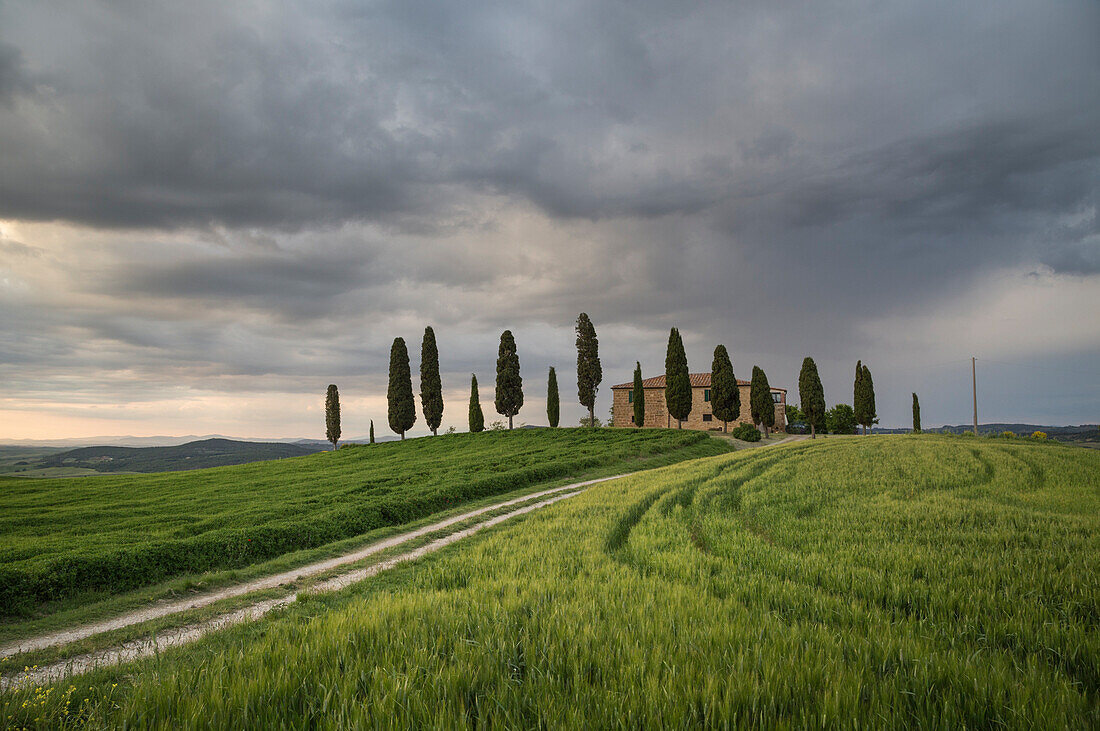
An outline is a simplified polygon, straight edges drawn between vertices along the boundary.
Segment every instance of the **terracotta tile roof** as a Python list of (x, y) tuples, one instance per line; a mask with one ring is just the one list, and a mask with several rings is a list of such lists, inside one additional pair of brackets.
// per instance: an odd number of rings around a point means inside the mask
[[(693, 373), (689, 374), (689, 380), (692, 387), (711, 387), (711, 373), (707, 372), (705, 373)], [(666, 379), (665, 375), (661, 375), (642, 380), (642, 385), (644, 389), (657, 388), (664, 388)], [(611, 386), (612, 389), (628, 389), (633, 388), (633, 382), (625, 383)], [(751, 385), (749, 381), (741, 379), (737, 379), (738, 386), (746, 386)], [(786, 392), (786, 389), (772, 387), (771, 391), (779, 391)]]

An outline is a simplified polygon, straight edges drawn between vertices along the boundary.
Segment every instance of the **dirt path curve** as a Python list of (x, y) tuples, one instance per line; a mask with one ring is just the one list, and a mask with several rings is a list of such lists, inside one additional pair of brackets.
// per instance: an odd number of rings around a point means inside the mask
[[(590, 485), (624, 476), (601, 478), (550, 489), (490, 505), (396, 535), (340, 556), (298, 567), (294, 569), (225, 588), (217, 591), (172, 602), (154, 604), (101, 622), (71, 628), (52, 633), (21, 639), (0, 648), (0, 657), (9, 657), (18, 653), (62, 645), (121, 628), (205, 606), (221, 600), (277, 587), (317, 575), (348, 564), (357, 562), (382, 551), (489, 512), (556, 493), (586, 488)], [(516, 515), (527, 511), (515, 511)]]
[[(33, 686), (51, 682), (66, 676), (84, 673), (98, 667), (105, 667), (153, 655), (169, 648), (193, 642), (210, 632), (261, 617), (274, 609), (297, 600), (298, 591), (278, 598), (265, 600), (203, 622), (170, 629), (151, 637), (131, 641), (100, 651), (77, 656), (15, 675), (0, 677), (0, 690), (6, 690), (16, 685)], [(549, 490), (481, 509), (389, 539), (384, 544), (393, 545), (491, 510), (547, 494), (560, 493), (548, 498), (493, 517), (367, 567), (349, 572), (318, 583), (309, 588), (309, 592), (336, 591), (408, 561), (414, 560), (497, 524), (582, 493), (593, 484), (626, 476), (626, 474), (587, 481)], [(381, 549), (382, 543), (372, 545), (373, 553)], [(234, 596), (244, 592), (233, 586)], [(365, 548), (356, 554), (368, 555)], [(162, 606), (146, 611), (161, 611)], [(269, 577), (261, 581), (271, 581), (276, 577)], [(88, 632), (89, 627), (75, 631)], [(347, 558), (340, 557), (325, 564)]]
[[(496, 516), (366, 567), (335, 576), (309, 587), (308, 592), (322, 592), (338, 590), (405, 562), (417, 559), (492, 526), (582, 493), (591, 485), (639, 473), (625, 473), (550, 489), (487, 506), (400, 534), (343, 555), (182, 601), (151, 606), (98, 623), (22, 640), (0, 649), (0, 656), (9, 656), (18, 652), (61, 645), (108, 631), (210, 604), (219, 600), (275, 587), (359, 561), (381, 551), (489, 512), (526, 502), (524, 506)], [(0, 677), (0, 692), (15, 686), (37, 686), (65, 677), (154, 655), (166, 649), (190, 643), (213, 631), (260, 618), (274, 609), (295, 602), (298, 591), (279, 597), (260, 601), (231, 612), (201, 622), (165, 630), (151, 637), (126, 642), (103, 650), (72, 657), (22, 673)], [(794, 435), (764, 447), (773, 447), (808, 438), (801, 435)]]

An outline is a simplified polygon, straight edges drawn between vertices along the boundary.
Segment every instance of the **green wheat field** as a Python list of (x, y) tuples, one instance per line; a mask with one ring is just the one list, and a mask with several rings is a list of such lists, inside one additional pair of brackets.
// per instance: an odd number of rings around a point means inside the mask
[[(511, 522), (335, 594), (305, 597), (261, 621), (225, 631), (152, 659), (67, 680), (50, 689), (28, 687), (0, 696), (0, 719), (14, 727), (451, 728), (685, 728), (744, 726), (792, 728), (1097, 728), (1100, 724), (1100, 453), (1056, 444), (930, 435), (832, 438), (700, 458), (595, 486), (581, 495)], [(353, 469), (355, 449), (308, 458)], [(171, 477), (126, 477), (135, 485)], [(420, 448), (409, 443), (389, 447), (394, 453)]]

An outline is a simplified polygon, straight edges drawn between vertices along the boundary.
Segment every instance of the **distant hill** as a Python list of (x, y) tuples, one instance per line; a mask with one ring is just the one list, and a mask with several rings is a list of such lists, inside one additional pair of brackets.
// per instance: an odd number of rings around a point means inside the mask
[[(162, 436), (137, 437), (133, 436), (106, 436), (46, 439), (5, 439), (0, 446), (0, 456), (4, 455), (4, 450), (30, 450), (47, 451), (53, 449), (72, 449), (83, 447), (117, 446), (122, 447), (162, 447), (179, 446), (194, 442), (216, 439), (241, 442), (297, 444), (310, 446), (317, 445), (328, 448), (330, 443), (322, 439), (292, 437), (276, 438), (241, 438), (219, 434), (208, 435)], [(359, 437), (347, 437), (340, 442), (366, 443), (370, 438), (366, 435)], [(379, 435), (376, 441), (392, 441), (400, 438), (390, 435)]]
[(238, 441), (220, 438), (210, 438), (175, 446), (153, 447), (134, 447), (100, 446), (83, 447), (41, 457), (27, 465), (32, 468), (67, 468), (90, 469), (103, 473), (120, 472), (140, 472), (145, 473), (197, 469), (302, 456), (322, 451), (323, 447), (313, 445)]
[[(1100, 442), (1100, 427), (1096, 425), (1057, 426), (1017, 423), (990, 423), (978, 425), (979, 434), (998, 434), (1008, 431), (1025, 437), (1036, 431), (1045, 432), (1049, 438), (1061, 441), (1086, 442)], [(945, 425), (945, 426), (925, 429), (926, 432), (944, 432), (956, 434), (973, 431), (973, 425)], [(874, 433), (907, 433), (911, 430), (907, 428), (876, 428)]]

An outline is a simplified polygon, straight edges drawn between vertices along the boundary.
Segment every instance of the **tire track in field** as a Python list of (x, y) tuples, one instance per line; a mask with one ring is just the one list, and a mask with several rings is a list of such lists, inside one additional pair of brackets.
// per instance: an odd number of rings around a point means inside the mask
[[(396, 535), (342, 555), (232, 586), (213, 592), (173, 602), (149, 606), (100, 622), (18, 640), (0, 648), (0, 657), (7, 657), (29, 651), (64, 645), (104, 633), (209, 605), (222, 600), (290, 584), (364, 559), (385, 550), (490, 512), (558, 493), (583, 490), (596, 483), (617, 479), (626, 475), (617, 475), (611, 477), (599, 478), (545, 490), (490, 505)], [(474, 527), (485, 527), (501, 522), (494, 519)], [(510, 511), (507, 516), (518, 515), (529, 510)], [(541, 501), (540, 506), (554, 501)], [(461, 530), (457, 535), (470, 533)]]
[[(628, 564), (633, 562), (623, 560), (620, 552), (626, 544), (633, 529), (653, 506), (671, 493), (673, 497), (664, 505), (666, 515), (677, 502), (686, 508), (700, 485), (726, 472), (730, 465), (722, 465), (709, 476), (697, 479), (685, 487), (678, 488), (668, 487), (654, 491), (631, 506), (615, 525), (609, 534), (605, 544), (605, 551), (614, 558)], [(741, 481), (742, 483), (760, 474), (778, 458), (769, 460), (754, 454), (734, 466), (739, 468), (763, 462), (758, 471)], [(809, 437), (802, 435), (792, 435), (770, 445), (765, 445), (754, 449), (762, 449), (804, 440)]]

